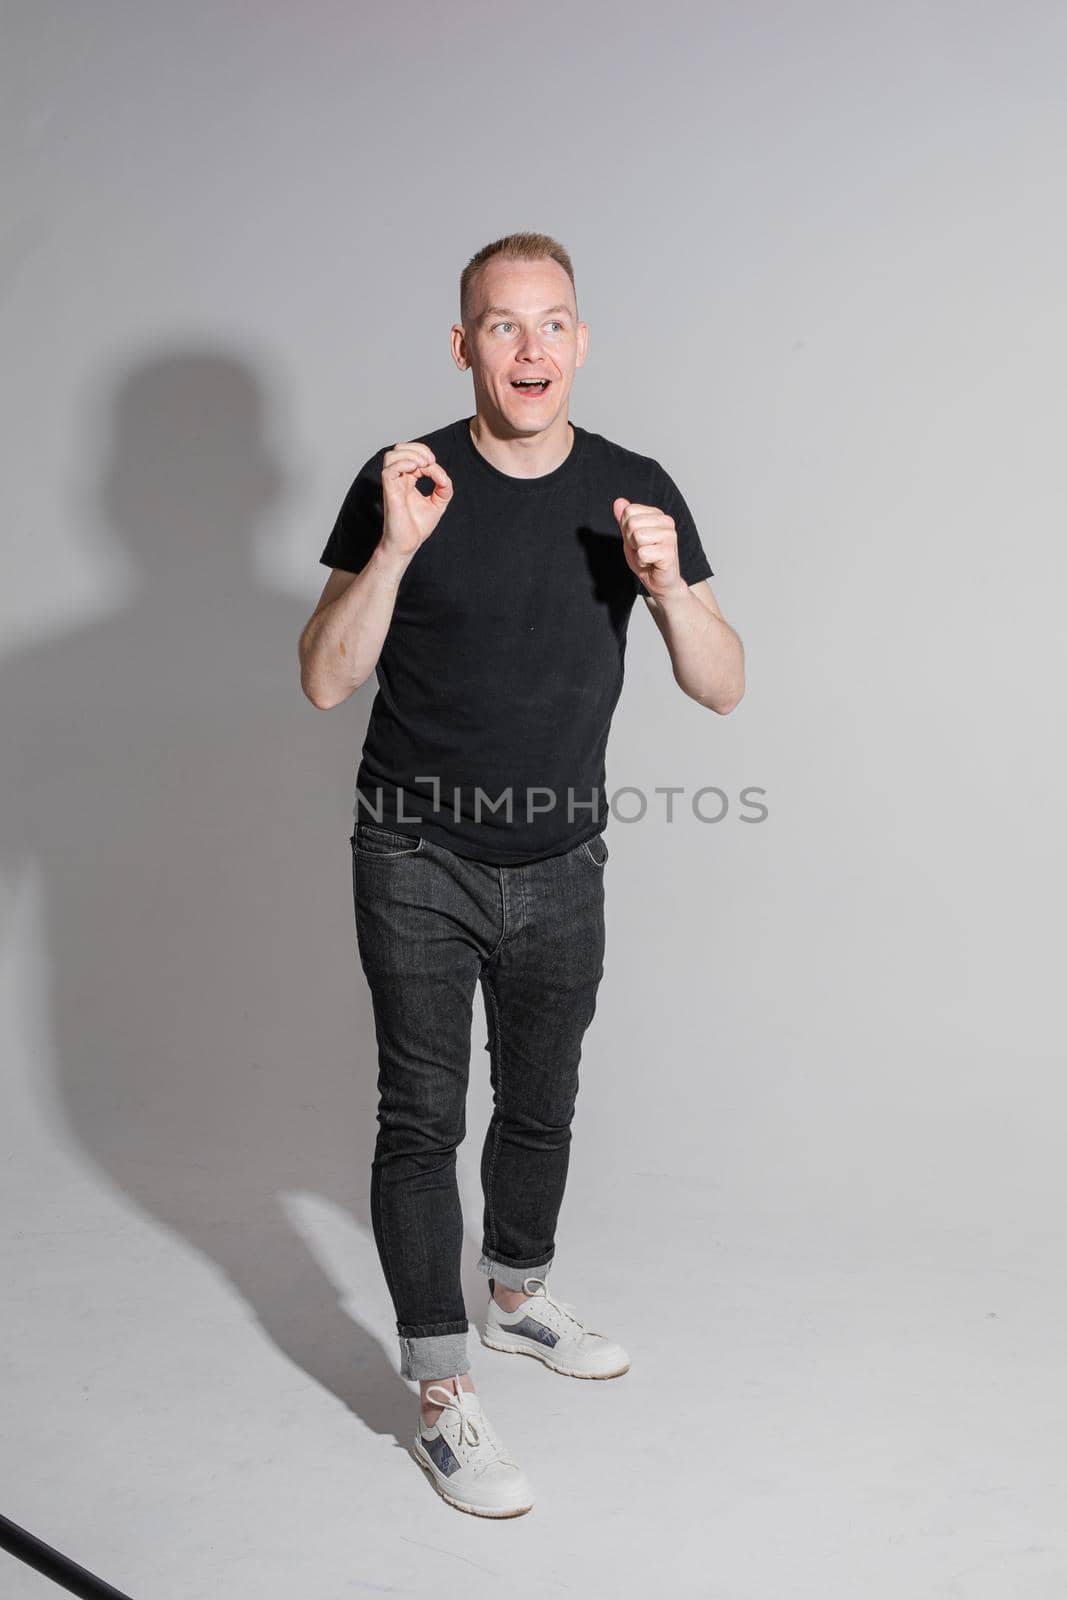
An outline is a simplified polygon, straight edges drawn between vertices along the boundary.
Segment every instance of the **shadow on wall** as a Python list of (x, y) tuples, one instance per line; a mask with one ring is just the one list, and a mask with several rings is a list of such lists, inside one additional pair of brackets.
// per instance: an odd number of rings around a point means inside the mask
[[(374, 679), (345, 708), (318, 713), (300, 692), (297, 643), (311, 607), (260, 587), (252, 568), (256, 525), (286, 488), (265, 433), (262, 393), (248, 368), (214, 352), (191, 351), (138, 368), (122, 381), (113, 408), (110, 454), (72, 514), (88, 523), (101, 519), (123, 543), (140, 582), (125, 609), (5, 659), (0, 697), (5, 731), (5, 791), (0, 797), (2, 871), (8, 888), (29, 872), (41, 882), (45, 999), (58, 1099), (74, 1139), (112, 1183), (220, 1266), (281, 1351), (381, 1432), (392, 1433), (410, 1408), (410, 1391), (395, 1374), (390, 1305), (388, 1347), (339, 1304), (339, 1293), (295, 1228), (284, 1197), (296, 1191), (342, 1207), (365, 1231), (376, 1294), (383, 1297), (368, 1210), (377, 1098), (373, 1019), (356, 948), (351, 892), (351, 795)], [(315, 563), (326, 535), (308, 543)]]

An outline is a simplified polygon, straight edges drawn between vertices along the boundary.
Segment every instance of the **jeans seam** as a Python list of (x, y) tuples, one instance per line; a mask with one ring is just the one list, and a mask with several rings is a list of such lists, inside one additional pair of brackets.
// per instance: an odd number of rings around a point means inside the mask
[(490, 1252), (483, 1249), (480, 1254), (488, 1261), (493, 1264), (519, 1271), (523, 1270), (532, 1271), (537, 1267), (543, 1267), (547, 1270), (554, 1258), (554, 1251), (547, 1259), (534, 1257), (529, 1263), (522, 1262), (517, 1263), (506, 1260), (501, 1252)]
[(497, 1119), (488, 1169), (485, 1200), (490, 1229), (494, 1240), (496, 1223), (492, 1200), (495, 1169), (503, 1126), (504, 1079), (502, 1038), (497, 1000), (491, 978), (484, 974), (485, 989), (489, 997), (493, 1021), (492, 1034), (496, 1046), (495, 1055), (497, 1078), (497, 1098), (499, 1103), (494, 1108), (494, 1115)]
[(432, 1333), (412, 1334), (398, 1332), (398, 1337), (408, 1341), (415, 1341), (433, 1338), (443, 1338), (460, 1337), (469, 1331), (469, 1319), (463, 1318), (463, 1327), (456, 1323), (445, 1324), (438, 1327)]
[[(421, 836), (412, 848), (408, 839), (408, 847), (399, 847), (389, 851), (363, 849), (359, 844), (357, 832), (351, 840), (355, 854), (362, 857), (376, 856), (385, 859), (416, 854), (420, 852), (425, 841)], [(361, 824), (372, 836), (376, 834), (387, 839), (409, 838), (392, 830), (377, 828), (369, 824)]]
[(500, 950), (507, 935), (507, 898), (502, 868), (498, 866), (497, 871), (500, 889), (502, 916), (502, 925), (500, 939), (486, 958), (487, 961), (492, 961)]
[(381, 1233), (387, 1270), (388, 1286), (391, 1298), (394, 1291), (394, 1285), (400, 1283), (396, 1277), (389, 1249), (388, 1232), (384, 1222), (384, 1212), (385, 1208), (382, 1204), (385, 1182), (385, 1169), (384, 1164), (379, 1173), (379, 1200), (381, 1227)]

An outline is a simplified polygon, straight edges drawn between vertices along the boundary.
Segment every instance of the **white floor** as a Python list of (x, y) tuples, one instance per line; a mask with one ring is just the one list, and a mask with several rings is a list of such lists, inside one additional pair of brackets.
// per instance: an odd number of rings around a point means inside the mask
[[(1064, 1288), (1059, 1238), (1028, 1235), (1012, 1263), (993, 1257), (986, 1228), (910, 1230), (906, 1240), (821, 1215), (776, 1213), (691, 1171), (688, 1177), (622, 1164), (605, 1177), (611, 1139), (588, 1114), (574, 1152), (554, 1287), (630, 1348), (632, 1371), (614, 1382), (579, 1382), (480, 1347), (476, 1332), (487, 1284), (476, 1270), (479, 1125), (473, 1119), (462, 1154), (472, 1369), (492, 1419), (531, 1477), (538, 1500), (528, 1516), (496, 1523), (460, 1514), (440, 1501), (405, 1451), (415, 1418), (414, 1388), (399, 1379), (392, 1322), (357, 1173), (348, 1204), (300, 1189), (244, 1201), (238, 1215), (212, 1216), (191, 1170), (154, 1173), (163, 1221), (116, 1189), (14, 1084), (0, 1268), (4, 1286), (3, 1513), (137, 1600), (332, 1600), (361, 1595), (519, 1595), (697, 1595), (722, 1600), (1062, 1600), (1067, 1580), (1064, 1534)], [(0, 1552), (0, 1593), (17, 1600), (59, 1593), (47, 1580)]]

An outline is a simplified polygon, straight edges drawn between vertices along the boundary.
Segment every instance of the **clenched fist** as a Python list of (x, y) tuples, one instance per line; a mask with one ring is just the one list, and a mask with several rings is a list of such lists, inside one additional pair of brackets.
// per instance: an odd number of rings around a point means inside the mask
[[(381, 477), (383, 490), (384, 520), (381, 543), (387, 548), (405, 557), (414, 554), (435, 529), (454, 492), (452, 482), (427, 445), (418, 441), (404, 441), (385, 452)], [(432, 493), (426, 497), (416, 486), (417, 480), (424, 476), (430, 477), (435, 484)]]
[(613, 501), (613, 511), (622, 533), (624, 553), (628, 565), (653, 597), (665, 596), (685, 586), (680, 574), (676, 527), (673, 518), (658, 508), (630, 501), (620, 496)]

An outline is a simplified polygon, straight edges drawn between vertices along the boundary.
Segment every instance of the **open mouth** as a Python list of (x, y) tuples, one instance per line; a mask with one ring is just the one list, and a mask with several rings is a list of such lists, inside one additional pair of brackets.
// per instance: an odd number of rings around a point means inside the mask
[(546, 392), (551, 380), (545, 379), (538, 380), (512, 380), (511, 386), (520, 394), (530, 397), (538, 397)]

